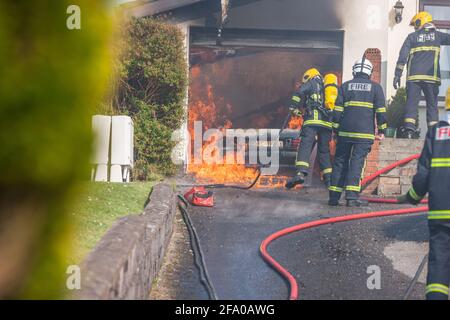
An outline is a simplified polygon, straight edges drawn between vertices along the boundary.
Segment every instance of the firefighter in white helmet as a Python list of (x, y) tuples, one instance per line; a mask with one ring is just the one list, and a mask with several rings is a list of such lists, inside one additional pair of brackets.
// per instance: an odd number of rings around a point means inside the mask
[(346, 82), (340, 87), (334, 110), (333, 127), (337, 135), (337, 143), (331, 179), (329, 205), (337, 206), (342, 193), (345, 192), (348, 207), (368, 205), (366, 201), (359, 199), (361, 188), (361, 179), (365, 165), (366, 158), (370, 151), (375, 139), (375, 117), (378, 125), (378, 133), (381, 139), (387, 126), (386, 121), (385, 97), (382, 87), (377, 83), (371, 80), (374, 65), (364, 57), (355, 62), (353, 69), (353, 79)]

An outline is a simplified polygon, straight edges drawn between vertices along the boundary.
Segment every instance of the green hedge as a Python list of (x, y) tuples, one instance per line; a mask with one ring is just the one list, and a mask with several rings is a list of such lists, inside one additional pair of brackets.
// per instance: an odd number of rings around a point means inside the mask
[(70, 249), (70, 217), (66, 214), (68, 206), (76, 194), (76, 182), (89, 176), (89, 157), (91, 148), (90, 118), (94, 107), (103, 96), (110, 64), (109, 48), (112, 24), (109, 16), (110, 8), (105, 1), (79, 0), (75, 2), (81, 8), (81, 30), (70, 30), (66, 27), (67, 9), (74, 2), (69, 0), (44, 0), (40, 1), (1, 1), (0, 7), (0, 230), (0, 297), (57, 298), (64, 293), (66, 281), (66, 255)]
[(156, 173), (171, 174), (175, 172), (176, 167), (172, 162), (170, 156), (175, 143), (170, 140), (173, 131), (181, 126), (185, 116), (183, 106), (187, 82), (187, 68), (183, 41), (184, 37), (178, 27), (150, 18), (132, 19), (123, 30), (121, 59), (117, 69), (120, 76), (117, 92), (114, 99), (115, 108), (120, 113), (129, 115), (133, 118), (135, 125), (135, 136), (136, 160), (133, 178), (143, 180), (147, 179)]

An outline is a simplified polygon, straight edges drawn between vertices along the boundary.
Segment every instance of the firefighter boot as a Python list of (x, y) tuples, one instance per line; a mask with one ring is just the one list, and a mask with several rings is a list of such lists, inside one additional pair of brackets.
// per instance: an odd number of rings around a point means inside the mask
[(400, 138), (409, 139), (414, 139), (416, 135), (416, 130), (412, 129), (413, 128), (405, 127), (404, 126), (400, 128)]
[(331, 186), (331, 174), (327, 173), (328, 174), (324, 174), (323, 177), (323, 181), (327, 189)]
[(330, 206), (339, 206), (339, 200), (337, 199), (329, 199), (328, 204)]
[(364, 207), (369, 205), (369, 202), (367, 200), (361, 199), (348, 199), (347, 202), (347, 207)]
[(306, 174), (300, 171), (298, 171), (294, 177), (288, 180), (285, 186), (287, 189), (291, 189), (295, 187), (295, 186), (299, 184), (303, 184), (305, 182)]

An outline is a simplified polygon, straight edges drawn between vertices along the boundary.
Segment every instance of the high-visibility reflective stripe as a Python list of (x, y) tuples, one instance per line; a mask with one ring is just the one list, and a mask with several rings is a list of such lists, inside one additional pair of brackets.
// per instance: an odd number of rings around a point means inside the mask
[(332, 128), (332, 126), (331, 122), (329, 122), (321, 120), (308, 120), (304, 122), (304, 125), (321, 125), (330, 128)]
[(332, 127), (336, 129), (339, 128), (339, 123), (332, 123)]
[(433, 211), (429, 211), (428, 219), (432, 220), (445, 219), (450, 219), (450, 210), (435, 210)]
[(330, 186), (329, 189), (330, 191), (337, 192), (341, 193), (343, 190), (344, 189), (336, 186)]
[(445, 295), (448, 295), (449, 293), (449, 287), (445, 285), (436, 283), (433, 283), (426, 286), (426, 294), (435, 292), (437, 293), (441, 293)]
[(423, 197), (418, 195), (412, 186), (408, 192), (411, 197), (412, 198), (417, 201), (423, 200), (422, 199)]
[(350, 191), (354, 191), (359, 192), (361, 191), (361, 187), (359, 186), (346, 186), (346, 190)]
[(309, 167), (309, 163), (301, 161), (297, 161), (295, 164), (297, 166), (301, 166), (310, 168)]
[(374, 140), (375, 138), (376, 137), (372, 134), (355, 133), (351, 132), (346, 132), (340, 131), (338, 134), (339, 136), (346, 137), (363, 139), (367, 139)]
[(379, 113), (387, 112), (387, 110), (384, 106), (383, 108), (379, 108), (375, 111), (378, 113)]
[(409, 81), (415, 81), (413, 80), (422, 81), (427, 81), (440, 82), (441, 80), (440, 78), (436, 76), (419, 75), (415, 75), (413, 76), (408, 76), (407, 79)]
[(323, 170), (322, 173), (325, 174), (332, 173), (332, 168), (327, 168)]
[(411, 123), (416, 124), (416, 119), (410, 118), (405, 118), (404, 121), (406, 123)]
[(396, 68), (400, 70), (404, 70), (405, 65), (399, 64), (398, 65), (397, 63)]
[(319, 120), (319, 118), (318, 111), (316, 110), (314, 110), (314, 119), (315, 121)]
[(343, 112), (344, 111), (344, 107), (340, 106), (335, 106), (335, 109), (333, 109), (339, 112)]
[(428, 215), (428, 220), (450, 220), (450, 214), (446, 215)]
[(431, 164), (431, 167), (438, 168), (446, 167), (450, 167), (450, 163), (434, 163), (436, 164)]
[(436, 51), (440, 52), (440, 47), (438, 46), (423, 46), (419, 47), (413, 48), (410, 50), (410, 53), (414, 53), (424, 51)]
[(378, 126), (378, 129), (383, 130), (387, 128), (387, 124), (383, 124), (383, 125)]
[(450, 162), (450, 158), (433, 158), (431, 159), (432, 163), (436, 163), (440, 162), (438, 163), (446, 162)]
[(450, 158), (433, 158), (431, 161), (431, 167), (450, 167)]
[(292, 99), (292, 101), (296, 102), (300, 102), (301, 101), (300, 97), (296, 96), (293, 96)]
[(373, 103), (364, 102), (360, 101), (349, 101), (344, 104), (345, 107), (360, 107), (373, 108)]

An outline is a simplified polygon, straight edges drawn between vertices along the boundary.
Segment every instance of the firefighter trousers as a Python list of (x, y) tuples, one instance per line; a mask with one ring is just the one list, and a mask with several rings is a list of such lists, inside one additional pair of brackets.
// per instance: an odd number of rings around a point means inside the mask
[(359, 194), (361, 190), (361, 179), (365, 166), (366, 158), (370, 151), (372, 144), (370, 143), (360, 143), (344, 142), (338, 140), (331, 178), (331, 186), (329, 187), (330, 193), (330, 200), (339, 200), (343, 191), (345, 190), (347, 200), (356, 200), (359, 198)]
[(407, 96), (406, 109), (404, 121), (404, 127), (415, 131), (417, 127), (418, 107), (421, 96), (421, 92), (423, 92), (425, 97), (426, 102), (427, 118), (427, 122), (428, 128), (439, 122), (438, 100), (439, 88), (439, 84), (435, 83), (430, 83), (422, 81), (416, 82), (408, 81), (406, 85)]
[(428, 270), (427, 280), (426, 297), (429, 300), (448, 300), (450, 280), (450, 220), (446, 219), (440, 219), (432, 220), (428, 220), (430, 239), (429, 245), (430, 249), (429, 253)]
[(317, 126), (303, 126), (302, 131), (301, 140), (296, 161), (296, 165), (302, 173), (307, 175), (309, 171), (310, 166), (309, 162), (312, 150), (317, 136), (318, 150), (318, 156), (320, 169), (324, 176), (331, 174), (332, 168), (331, 164), (329, 143), (331, 142), (332, 131), (323, 127)]

